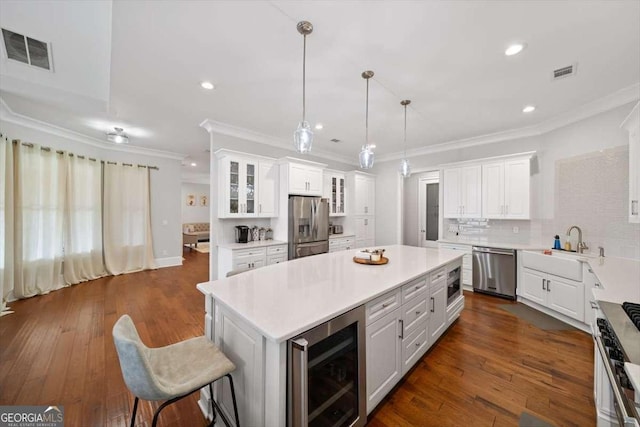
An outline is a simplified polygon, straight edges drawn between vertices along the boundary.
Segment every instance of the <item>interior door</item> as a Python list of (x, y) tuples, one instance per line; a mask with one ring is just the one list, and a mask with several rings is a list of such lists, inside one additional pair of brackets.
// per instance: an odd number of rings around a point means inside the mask
[(419, 180), (419, 203), (420, 233), (419, 241), (421, 247), (437, 247), (437, 241), (439, 238), (439, 178), (427, 178)]

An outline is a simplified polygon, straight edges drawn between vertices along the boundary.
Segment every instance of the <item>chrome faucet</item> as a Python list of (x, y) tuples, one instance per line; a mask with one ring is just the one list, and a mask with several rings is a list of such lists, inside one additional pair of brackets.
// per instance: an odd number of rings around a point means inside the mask
[(571, 232), (574, 228), (578, 230), (578, 240), (577, 247), (576, 249), (577, 253), (583, 253), (584, 251), (589, 249), (585, 242), (582, 241), (582, 231), (579, 226), (574, 225), (570, 227), (569, 228), (566, 233), (567, 237), (569, 237)]

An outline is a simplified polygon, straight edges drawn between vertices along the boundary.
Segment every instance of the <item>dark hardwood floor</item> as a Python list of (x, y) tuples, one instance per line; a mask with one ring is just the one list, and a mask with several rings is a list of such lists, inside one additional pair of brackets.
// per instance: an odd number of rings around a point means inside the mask
[[(123, 381), (111, 335), (112, 326), (122, 313), (131, 315), (144, 342), (150, 346), (161, 346), (203, 334), (204, 301), (194, 284), (208, 280), (208, 255), (185, 249), (183, 266), (102, 279), (74, 286), (47, 295), (11, 303), (16, 313), (0, 318), (0, 405), (30, 404), (35, 405), (64, 405), (66, 426), (128, 426), (133, 399)], [(461, 317), (405, 378), (369, 418), (369, 426), (517, 426), (520, 414), (523, 410), (558, 426), (595, 426), (595, 411), (593, 403), (593, 344), (588, 335), (578, 331), (542, 331), (498, 307), (508, 301), (466, 292), (466, 306)], [(196, 402), (197, 394), (164, 409), (159, 426), (206, 426)], [(156, 403), (141, 401), (136, 425), (149, 426)]]

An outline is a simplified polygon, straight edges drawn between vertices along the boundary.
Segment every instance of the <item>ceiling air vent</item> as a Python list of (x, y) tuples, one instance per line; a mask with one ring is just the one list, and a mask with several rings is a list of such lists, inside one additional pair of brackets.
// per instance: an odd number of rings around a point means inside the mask
[(6, 29), (2, 28), (3, 40), (6, 54), (8, 58), (17, 61), (42, 69), (51, 70), (51, 66), (50, 47), (48, 43), (40, 41)]
[(556, 80), (561, 79), (575, 75), (577, 71), (577, 64), (573, 64), (568, 66), (563, 67), (553, 70), (552, 75), (552, 80)]

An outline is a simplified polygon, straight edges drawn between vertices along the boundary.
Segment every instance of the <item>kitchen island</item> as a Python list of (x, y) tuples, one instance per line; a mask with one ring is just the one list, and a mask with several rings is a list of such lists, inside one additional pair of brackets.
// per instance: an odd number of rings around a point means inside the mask
[[(353, 309), (400, 292), (405, 285), (419, 281), (428, 284), (432, 273), (438, 276), (431, 279), (442, 285), (446, 280), (446, 271), (460, 271), (462, 254), (456, 251), (395, 245), (386, 248), (385, 256), (391, 261), (385, 265), (364, 265), (353, 263), (353, 251), (342, 251), (298, 259), (247, 272), (221, 280), (198, 284), (197, 288), (205, 295), (205, 335), (214, 341), (238, 367), (233, 374), (237, 393), (241, 424), (255, 426), (286, 426), (287, 354), (287, 340)], [(443, 320), (432, 336), (437, 337), (456, 319), (465, 302), (462, 294), (447, 306), (447, 291), (444, 285), (432, 299), (431, 313), (438, 312)], [(216, 399), (230, 415), (232, 407), (227, 382), (216, 384)], [(210, 416), (207, 391), (203, 389), (199, 403), (203, 411)], [(421, 356), (435, 340), (421, 347)], [(424, 286), (425, 295), (430, 289)], [(435, 303), (443, 308), (436, 310)], [(376, 402), (384, 396), (376, 396)], [(426, 329), (427, 319), (422, 323)], [(423, 335), (430, 335), (427, 329)]]

